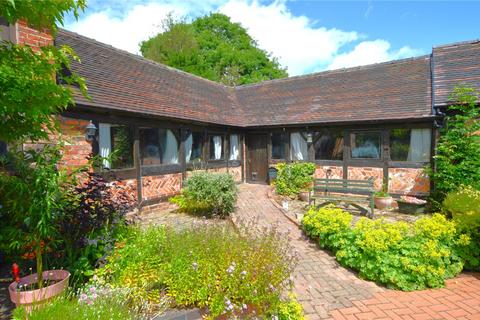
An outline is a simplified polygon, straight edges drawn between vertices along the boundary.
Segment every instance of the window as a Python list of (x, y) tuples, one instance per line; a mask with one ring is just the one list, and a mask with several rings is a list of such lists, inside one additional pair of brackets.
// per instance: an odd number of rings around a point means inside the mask
[(203, 133), (196, 132), (189, 133), (185, 142), (185, 157), (186, 163), (201, 162), (203, 159)]
[(8, 41), (12, 41), (13, 43), (13, 36), (12, 32), (13, 32), (12, 28), (14, 28), (14, 26), (10, 26), (6, 20), (4, 18), (0, 17), (0, 40)]
[(391, 160), (396, 161), (428, 162), (430, 159), (431, 137), (431, 129), (393, 129), (390, 133), (390, 156)]
[(230, 141), (229, 148), (229, 160), (239, 160), (240, 158), (240, 148), (239, 135), (235, 134), (231, 134), (230, 137), (229, 143)]
[(295, 132), (297, 133), (292, 133), (290, 137), (291, 148), (291, 159), (299, 161), (308, 160), (308, 148), (307, 143), (304, 137), (300, 132)]
[(103, 167), (110, 169), (121, 169), (133, 167), (133, 136), (129, 127), (124, 125), (119, 125), (104, 123), (99, 123), (99, 140), (100, 156), (103, 157)]
[(176, 137), (172, 130), (155, 128), (142, 128), (139, 130), (140, 134), (140, 147), (141, 165), (155, 165), (178, 164), (178, 142)]
[(7, 148), (7, 144), (2, 141), (0, 141), (0, 155), (4, 155), (6, 154), (8, 149)]
[(357, 132), (351, 134), (351, 157), (358, 159), (380, 159), (381, 151), (380, 147), (381, 145), (381, 136), (380, 132)]
[(218, 135), (211, 135), (209, 138), (209, 159), (214, 160), (220, 160), (224, 158), (223, 141), (224, 136)]
[(274, 159), (286, 159), (287, 157), (286, 153), (287, 151), (286, 146), (287, 148), (287, 139), (288, 137), (286, 133), (272, 133), (271, 137), (272, 153), (271, 158)]
[(343, 160), (343, 147), (344, 143), (343, 136), (343, 132), (336, 130), (326, 130), (316, 134), (315, 143), (314, 141), (315, 160)]

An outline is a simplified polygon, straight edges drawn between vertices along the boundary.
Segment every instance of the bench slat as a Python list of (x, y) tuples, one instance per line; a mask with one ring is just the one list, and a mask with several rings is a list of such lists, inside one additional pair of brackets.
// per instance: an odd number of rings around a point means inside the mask
[(373, 179), (364, 180), (346, 179), (330, 179), (320, 178), (316, 178), (315, 181), (320, 181), (337, 182), (354, 182), (369, 183), (373, 183)]
[(363, 197), (364, 198), (356, 197), (315, 197), (315, 199), (322, 200), (342, 201), (359, 202), (364, 202), (369, 203), (371, 199), (367, 198)]
[(314, 188), (327, 188), (332, 187), (337, 188), (341, 187), (342, 188), (356, 188), (354, 187), (361, 188), (368, 188), (373, 189), (373, 186), (371, 185), (360, 184), (354, 183), (346, 184), (348, 183), (330, 183), (320, 184), (318, 183), (314, 185)]
[(313, 192), (314, 195), (328, 193), (340, 193), (347, 194), (351, 193), (354, 194), (369, 195), (374, 193), (374, 191), (372, 190), (358, 189), (332, 188), (328, 188), (330, 189), (318, 189)]

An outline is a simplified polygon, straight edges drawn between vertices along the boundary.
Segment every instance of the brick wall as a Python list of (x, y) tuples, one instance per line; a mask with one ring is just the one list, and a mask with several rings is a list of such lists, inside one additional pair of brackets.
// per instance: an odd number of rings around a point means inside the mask
[(366, 180), (373, 176), (374, 180), (374, 188), (379, 191), (382, 187), (383, 181), (383, 168), (373, 167), (348, 167), (348, 179), (357, 180)]
[(85, 139), (85, 128), (89, 123), (89, 121), (85, 120), (62, 117), (59, 117), (60, 126), (63, 137), (67, 141), (64, 150), (63, 165), (70, 167), (74, 167), (83, 166), (88, 164), (88, 159), (87, 159), (92, 152), (92, 144)]
[(28, 26), (28, 24), (24, 21), (19, 21), (17, 24), (17, 39), (19, 44), (25, 44), (30, 46), (34, 50), (38, 50), (42, 46), (49, 45), (53, 45), (53, 37), (45, 30), (39, 31)]
[(394, 193), (413, 195), (427, 195), (430, 191), (430, 182), (429, 177), (425, 174), (423, 169), (413, 168), (389, 168), (389, 192)]
[(238, 182), (242, 182), (242, 167), (240, 166), (236, 166), (238, 167), (230, 167), (228, 168), (228, 172), (233, 175), (235, 181)]
[(161, 197), (167, 197), (172, 196), (176, 194), (180, 191), (182, 184), (182, 173), (173, 173), (175, 174), (170, 174), (151, 176), (142, 177), (142, 196), (143, 200), (148, 200), (155, 199)]
[(314, 177), (319, 179), (326, 178), (327, 169), (331, 171), (330, 176), (329, 178), (336, 179), (343, 179), (343, 167), (339, 166), (321, 166), (317, 165), (315, 172)]

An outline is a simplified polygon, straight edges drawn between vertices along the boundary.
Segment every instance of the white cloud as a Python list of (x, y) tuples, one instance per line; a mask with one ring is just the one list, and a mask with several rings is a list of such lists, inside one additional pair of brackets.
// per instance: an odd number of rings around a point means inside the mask
[(112, 17), (108, 11), (102, 11), (91, 14), (78, 21), (66, 26), (70, 30), (113, 46), (133, 53), (139, 53), (139, 43), (161, 31), (161, 22), (169, 12), (173, 12), (178, 15), (187, 14), (182, 7), (175, 6), (168, 4), (163, 4), (151, 3), (146, 5), (135, 5), (124, 17)]
[(283, 1), (277, 1), (267, 5), (260, 4), (256, 1), (250, 2), (239, 0), (232, 0), (220, 7), (219, 11), (231, 17), (232, 21), (240, 23), (247, 28), (250, 35), (258, 41), (259, 46), (277, 57), (282, 65), (288, 67), (289, 75), (296, 75), (305, 73), (315, 68), (325, 66), (337, 53), (340, 47), (358, 38), (358, 34), (354, 32), (347, 32), (336, 29), (330, 29), (315, 26), (313, 21), (304, 16), (294, 16), (288, 9)]
[[(305, 16), (295, 16), (288, 8), (285, 0), (278, 0), (269, 4), (264, 4), (254, 0), (161, 0), (141, 4), (141, 0), (126, 3), (123, 9), (117, 2), (111, 3), (102, 1), (93, 2), (91, 9), (77, 21), (67, 24), (66, 28), (75, 32), (133, 53), (139, 53), (139, 43), (161, 31), (161, 23), (168, 13), (172, 12), (176, 15), (194, 17), (211, 12), (221, 12), (231, 17), (232, 21), (241, 23), (258, 43), (260, 47), (279, 59), (282, 66), (287, 67), (290, 75), (295, 75), (318, 71), (386, 61), (416, 55), (419, 51), (406, 46), (398, 50), (390, 50), (390, 43), (384, 40), (366, 41), (362, 35), (354, 31), (347, 31), (319, 26), (316, 22)], [(345, 45), (360, 42), (350, 52), (340, 53)]]
[(368, 41), (364, 41), (355, 46), (353, 50), (349, 52), (340, 54), (336, 56), (328, 67), (329, 70), (335, 69), (351, 67), (370, 64), (411, 57), (421, 53), (419, 50), (413, 49), (407, 46), (405, 46), (398, 50), (390, 50), (391, 44), (387, 41), (379, 39), (380, 40)]

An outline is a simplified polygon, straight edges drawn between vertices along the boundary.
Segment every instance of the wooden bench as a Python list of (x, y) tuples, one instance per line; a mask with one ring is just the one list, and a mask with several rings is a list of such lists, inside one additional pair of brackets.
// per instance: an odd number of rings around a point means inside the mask
[(317, 200), (323, 200), (323, 202), (320, 206), (330, 203), (346, 202), (362, 210), (366, 210), (356, 204), (360, 202), (365, 202), (369, 204), (370, 212), (368, 216), (373, 217), (374, 207), (374, 191), (373, 178), (371, 178), (367, 180), (330, 179), (314, 179), (314, 184), (309, 194), (309, 204), (316, 204)]

